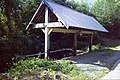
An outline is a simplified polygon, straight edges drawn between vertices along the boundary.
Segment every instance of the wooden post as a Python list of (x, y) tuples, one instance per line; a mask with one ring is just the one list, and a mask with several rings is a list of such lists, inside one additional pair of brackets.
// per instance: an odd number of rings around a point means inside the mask
[(74, 48), (74, 52), (73, 56), (77, 55), (76, 54), (77, 46), (77, 33), (75, 33), (74, 36), (74, 40), (73, 44)]
[(90, 34), (89, 37), (89, 52), (92, 51), (92, 47), (93, 41), (93, 34)]
[[(46, 59), (48, 59), (48, 52), (49, 46), (49, 42), (48, 39), (49, 41), (48, 29), (45, 25), (45, 58)], [(46, 26), (48, 23), (48, 7), (46, 7), (45, 10), (45, 24)]]

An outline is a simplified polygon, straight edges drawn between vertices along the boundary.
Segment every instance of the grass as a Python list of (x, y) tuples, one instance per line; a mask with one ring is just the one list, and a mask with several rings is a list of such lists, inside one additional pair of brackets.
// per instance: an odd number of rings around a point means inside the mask
[(120, 50), (120, 46), (115, 46), (117, 47), (110, 47), (111, 50)]
[(48, 61), (41, 59), (37, 58), (33, 57), (35, 58), (29, 58), (21, 60), (15, 63), (14, 64), (7, 72), (3, 73), (0, 74), (0, 79), (6, 80), (6, 79), (10, 80), (8, 79), (13, 80), (29, 80), (33, 79), (38, 80), (43, 80), (47, 79), (56, 80), (54, 79), (59, 78), (63, 80), (75, 80), (77, 79), (82, 80), (80, 79), (85, 80), (92, 80), (92, 77), (89, 76), (85, 74), (82, 70), (78, 69), (75, 65), (71, 64), (71, 61), (69, 60), (58, 60), (54, 61), (50, 60)]
[(96, 77), (97, 78), (95, 79), (100, 78), (106, 75), (109, 71), (108, 69), (104, 69), (98, 73)]
[(105, 46), (98, 44), (97, 45), (93, 45), (92, 48), (93, 51), (100, 50), (120, 50), (120, 45), (118, 46), (113, 47)]
[[(72, 72), (76, 73), (74, 72), (77, 71), (77, 67), (76, 69), (75, 65), (72, 65), (70, 60), (63, 60), (51, 61), (53, 60), (46, 61), (42, 59), (36, 58), (26, 58), (28, 59), (24, 59), (19, 61), (15, 63), (14, 62), (14, 66), (6, 72), (1, 74), (1, 79), (8, 78), (6, 79), (19, 80), (24, 80), (24, 79), (28, 80), (36, 78), (39, 80), (40, 79), (44, 80), (45, 78), (49, 78), (54, 79), (54, 77), (58, 72), (62, 74), (59, 74), (60, 78), (63, 78), (63, 80), (66, 80), (66, 77), (63, 76), (63, 74), (66, 75), (68, 75), (72, 73)], [(67, 79), (69, 79), (68, 76)]]

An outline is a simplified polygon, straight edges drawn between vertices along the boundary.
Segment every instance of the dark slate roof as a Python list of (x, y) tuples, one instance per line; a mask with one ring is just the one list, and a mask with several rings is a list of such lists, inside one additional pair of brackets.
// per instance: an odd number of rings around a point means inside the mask
[[(47, 5), (48, 8), (55, 14), (59, 21), (61, 21), (64, 25), (65, 26), (67, 27), (65, 28), (74, 27), (85, 29), (98, 31), (107, 32), (108, 32), (97, 20), (90, 16), (86, 15), (74, 10), (58, 4), (56, 3), (45, 0), (43, 0), (44, 4)], [(32, 23), (32, 20), (31, 21)]]

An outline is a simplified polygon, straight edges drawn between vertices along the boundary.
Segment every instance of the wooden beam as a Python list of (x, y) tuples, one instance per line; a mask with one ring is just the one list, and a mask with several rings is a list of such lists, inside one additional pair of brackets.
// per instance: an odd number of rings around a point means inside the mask
[(62, 29), (59, 27), (64, 27), (64, 24), (63, 26), (61, 22), (53, 22), (49, 23), (45, 24), (47, 23), (39, 23), (35, 25), (36, 26), (32, 28), (42, 28), (46, 27), (50, 28), (54, 28), (53, 32), (67, 33), (75, 33), (80, 32), (80, 34), (93, 34), (93, 31), (81, 30), (77, 29), (79, 30), (66, 29)]
[(40, 29), (44, 32), (42, 33), (45, 33), (45, 30), (44, 29)]
[(64, 27), (64, 25), (60, 22), (50, 22), (52, 23), (48, 23), (47, 27)]
[(52, 51), (49, 52), (52, 53), (63, 51), (67, 50), (72, 51), (74, 50), (71, 48), (63, 48), (65, 49), (60, 49)]
[(45, 24), (47, 23), (38, 23), (35, 25), (36, 26), (32, 28), (42, 28), (46, 27), (50, 28), (55, 27), (64, 27), (64, 24), (63, 26), (61, 22), (53, 22), (49, 23)]
[(89, 34), (89, 52), (92, 51), (92, 47), (93, 41), (93, 34)]
[(79, 31), (80, 30), (75, 30), (67, 29), (55, 28), (54, 28), (52, 32), (56, 32), (65, 33), (78, 33)]
[(93, 32), (92, 31), (80, 30), (67, 29), (58, 28), (54, 28), (52, 32), (56, 32), (65, 33), (78, 33), (79, 32), (81, 34), (93, 34)]
[(74, 52), (73, 56), (77, 55), (76, 54), (77, 46), (77, 33), (75, 33), (74, 36), (74, 40), (73, 44), (74, 48)]
[(80, 34), (93, 34), (93, 32), (92, 31), (82, 30), (81, 29)]
[[(51, 28), (52, 29), (48, 29), (48, 36), (52, 31), (54, 29)], [(40, 29), (44, 32), (42, 33), (45, 33), (45, 29)]]
[(33, 28), (45, 28), (46, 27), (45, 23), (40, 23), (36, 24)]
[[(45, 28), (45, 59), (48, 59), (48, 53), (49, 45), (49, 41), (47, 40), (49, 40), (48, 36), (49, 38), (48, 33), (48, 27), (44, 26)], [(45, 10), (45, 25), (49, 24), (48, 23), (48, 7), (46, 7)]]
[(50, 30), (49, 28), (48, 36), (53, 30), (53, 28), (52, 28)]

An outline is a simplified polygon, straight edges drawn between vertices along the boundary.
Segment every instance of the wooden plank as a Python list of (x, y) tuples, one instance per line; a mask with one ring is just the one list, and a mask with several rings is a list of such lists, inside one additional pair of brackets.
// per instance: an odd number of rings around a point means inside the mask
[(36, 24), (33, 28), (45, 28), (46, 27), (45, 23), (40, 23)]
[(50, 54), (56, 52), (64, 51), (67, 50), (72, 51), (74, 49), (70, 48), (63, 48), (65, 49), (60, 49), (52, 51), (50, 51)]
[(79, 32), (81, 34), (93, 34), (93, 32), (91, 31), (80, 30), (78, 29), (79, 30), (66, 29), (58, 28), (54, 28), (52, 32), (56, 32), (65, 33), (78, 33)]
[(50, 28), (57, 27), (64, 27), (64, 24), (63, 26), (61, 22), (53, 22), (49, 23), (45, 24), (47, 23), (38, 23), (35, 25), (36, 26), (32, 28), (42, 28), (46, 27)]
[(67, 29), (55, 28), (54, 28), (52, 32), (56, 32), (65, 33), (78, 33), (79, 31), (80, 30), (75, 30)]
[(80, 34), (93, 34), (93, 32), (92, 31), (82, 30), (81, 29)]
[(52, 23), (48, 23), (47, 27), (64, 27), (64, 24), (63, 26), (61, 22), (50, 22)]

